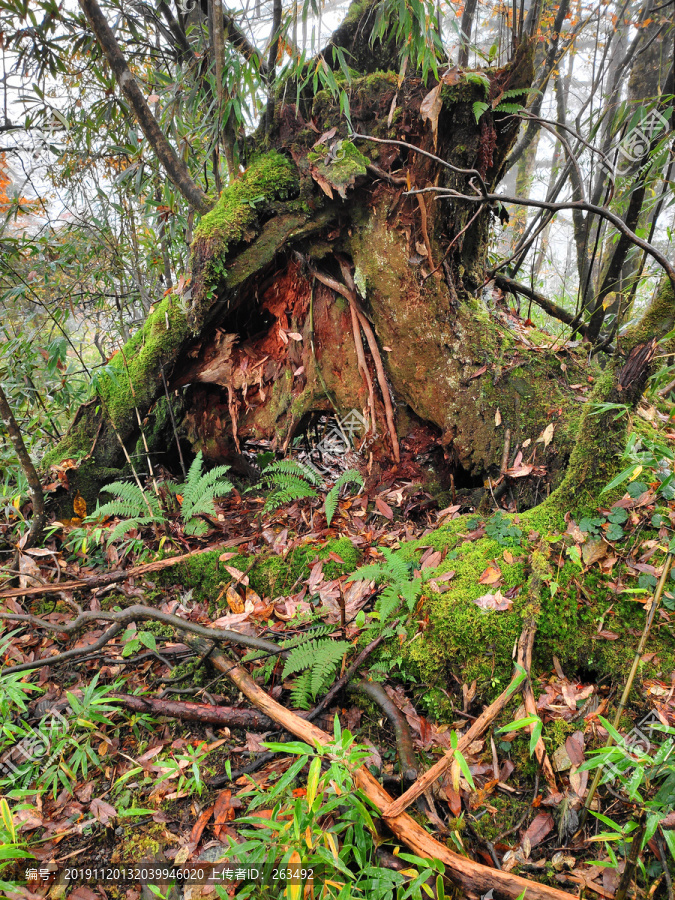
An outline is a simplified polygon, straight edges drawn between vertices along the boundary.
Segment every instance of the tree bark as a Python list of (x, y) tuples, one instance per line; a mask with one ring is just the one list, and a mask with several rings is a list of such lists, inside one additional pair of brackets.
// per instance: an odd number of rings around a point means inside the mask
[(23, 440), (23, 436), (14, 416), (3, 388), (0, 384), (0, 418), (8, 434), (22, 470), (27, 480), (33, 508), (33, 512), (30, 529), (21, 549), (25, 551), (39, 542), (43, 531), (45, 520), (45, 513), (44, 496), (39, 476)]

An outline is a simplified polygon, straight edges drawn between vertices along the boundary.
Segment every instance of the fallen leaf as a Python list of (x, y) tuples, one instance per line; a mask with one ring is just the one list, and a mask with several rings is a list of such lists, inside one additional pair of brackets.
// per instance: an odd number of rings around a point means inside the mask
[(554, 826), (554, 820), (550, 813), (546, 812), (542, 812), (535, 817), (525, 833), (523, 837), (523, 845), (526, 839), (529, 841), (530, 848), (537, 846), (552, 830)]
[(577, 731), (566, 738), (565, 746), (569, 757), (571, 761), (575, 766), (579, 766), (585, 761), (584, 746), (584, 735), (582, 731)]
[(117, 815), (116, 809), (108, 803), (100, 799), (93, 799), (88, 810), (101, 824), (106, 825), (113, 818)]
[(582, 547), (582, 556), (584, 564), (589, 566), (598, 561), (606, 556), (608, 549), (607, 544), (601, 539), (589, 539)]
[(499, 408), (498, 408), (495, 413), (495, 424), (496, 426), (500, 426), (502, 422), (501, 412), (500, 412)]
[(378, 511), (388, 519), (391, 521), (393, 520), (393, 512), (390, 506), (383, 500), (379, 496), (375, 500), (375, 505)]
[(420, 115), (424, 122), (428, 120), (431, 126), (434, 142), (434, 149), (436, 149), (438, 132), (438, 120), (442, 107), (441, 90), (443, 85), (441, 81), (439, 84), (430, 91), (424, 98), (420, 106)]
[(241, 801), (237, 798), (232, 799), (232, 791), (226, 788), (217, 798), (214, 808), (214, 834), (218, 840), (224, 831), (226, 823), (233, 820), (235, 816), (235, 808), (242, 806)]
[(537, 443), (542, 442), (544, 445), (545, 450), (551, 442), (553, 437), (555, 427), (554, 423), (549, 423), (539, 436), (536, 441)]
[(206, 825), (210, 819), (215, 807), (212, 805), (203, 810), (193, 827), (190, 836), (190, 843), (195, 847), (197, 846)]
[(479, 377), (480, 375), (484, 374), (487, 370), (487, 365), (484, 365), (478, 369), (475, 373), (470, 376), (469, 380), (472, 380)]
[(502, 595), (501, 591), (497, 590), (494, 594), (490, 593), (484, 595), (472, 601), (480, 608), (485, 610), (500, 611), (510, 610), (513, 605), (512, 600), (507, 598)]
[(502, 577), (502, 573), (499, 567), (495, 562), (487, 567), (480, 577), (479, 579), (479, 583), (484, 584), (495, 584)]

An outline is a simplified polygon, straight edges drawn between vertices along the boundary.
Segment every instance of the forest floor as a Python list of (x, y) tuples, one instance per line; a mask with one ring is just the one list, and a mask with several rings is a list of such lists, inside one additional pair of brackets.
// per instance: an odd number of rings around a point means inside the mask
[[(205, 518), (207, 534), (188, 536), (176, 515), (158, 527), (132, 530), (121, 542), (106, 543), (117, 518), (91, 524), (75, 518), (55, 527), (44, 546), (21, 555), (20, 586), (0, 588), (5, 617), (2, 650), (3, 749), (0, 776), (7, 859), (0, 873), (5, 893), (12, 898), (63, 897), (85, 900), (149, 897), (359, 897), (418, 896), (437, 875), (390, 834), (333, 767), (342, 759), (352, 768), (364, 761), (395, 797), (449, 751), (512, 677), (488, 641), (461, 665), (429, 658), (426, 669), (411, 650), (434, 621), (429, 605), (451, 596), (453, 581), (490, 634), (513, 614), (527, 590), (511, 573), (531, 572), (531, 558), (545, 544), (556, 576), (541, 586), (542, 595), (584, 608), (599, 659), (609, 660), (618, 647), (615, 670), (536, 651), (531, 677), (535, 709), (516, 692), (408, 812), (454, 852), (484, 866), (583, 896), (673, 897), (675, 766), (668, 729), (675, 727), (674, 590), (668, 580), (627, 708), (613, 733), (611, 723), (664, 566), (675, 504), (665, 483), (634, 467), (623, 497), (576, 522), (569, 514), (556, 529), (533, 531), (526, 517), (463, 515), (457, 503), (440, 510), (415, 478), (389, 471), (339, 502), (330, 528), (321, 497), (297, 500), (262, 515), (264, 499), (234, 489)], [(300, 712), (314, 708), (352, 662), (354, 651), (365, 651), (360, 666), (314, 720), (338, 742), (323, 759), (323, 777), (307, 744), (266, 747), (289, 738), (286, 729), (252, 709), (238, 688), (212, 662), (217, 652), (167, 624), (170, 617), (287, 647), (276, 656), (230, 645), (227, 660), (249, 670), (272, 699)], [(604, 759), (606, 776), (583, 829), (579, 818), (595, 772), (591, 763), (612, 732), (620, 747)], [(220, 858), (229, 846), (229, 863), (204, 882), (173, 886), (172, 867), (197, 867)], [(161, 612), (164, 622), (137, 615), (99, 646), (113, 616), (142, 606)], [(667, 416), (644, 407), (666, 443), (675, 441)], [(313, 882), (283, 880), (284, 865), (317, 870)], [(78, 616), (89, 626), (69, 634), (59, 630)], [(267, 873), (265, 885), (249, 878), (253, 869)], [(161, 879), (147, 876), (147, 866), (166, 871)], [(165, 563), (177, 553), (187, 558), (175, 567)], [(360, 757), (344, 734), (366, 747)], [(361, 689), (363, 674), (377, 689)]]

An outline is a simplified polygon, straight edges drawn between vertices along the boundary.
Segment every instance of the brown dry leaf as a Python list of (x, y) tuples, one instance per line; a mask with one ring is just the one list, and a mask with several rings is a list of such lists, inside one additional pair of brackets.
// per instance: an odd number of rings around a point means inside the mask
[(244, 612), (245, 608), (244, 601), (235, 589), (230, 585), (228, 585), (226, 591), (226, 601), (233, 614), (240, 614)]
[(111, 819), (117, 815), (116, 809), (108, 803), (100, 799), (93, 799), (89, 808), (90, 813), (103, 825), (107, 825)]
[(504, 561), (509, 565), (513, 564), (514, 560), (514, 557), (510, 550), (505, 550), (503, 554)]
[(495, 424), (497, 427), (501, 425), (502, 421), (502, 417), (499, 409), (498, 407), (495, 413)]
[(428, 93), (423, 100), (420, 106), (420, 115), (423, 121), (429, 120), (434, 140), (434, 151), (437, 147), (438, 125), (438, 120), (442, 107), (441, 90), (443, 85), (441, 81), (439, 84)]
[(77, 491), (74, 498), (73, 503), (73, 508), (75, 516), (82, 519), (86, 517), (87, 513), (87, 505), (85, 500), (82, 496), (79, 491)]
[(535, 817), (525, 833), (523, 837), (523, 846), (526, 840), (529, 841), (530, 848), (537, 846), (552, 830), (554, 826), (554, 820), (550, 813), (546, 812), (542, 812)]
[(487, 371), (487, 365), (484, 365), (481, 367), (474, 373), (470, 376), (469, 380), (472, 380), (478, 377), (483, 374)]
[(235, 817), (235, 808), (241, 807), (241, 801), (237, 798), (232, 798), (232, 791), (226, 788), (218, 797), (214, 806), (214, 833), (217, 839), (219, 839), (227, 822), (232, 821)]
[(213, 805), (206, 808), (199, 816), (192, 829), (190, 836), (190, 842), (195, 848), (198, 844), (202, 834), (214, 810), (214, 806)]
[(495, 584), (501, 578), (502, 574), (501, 570), (497, 564), (494, 562), (488, 566), (479, 578), (479, 584)]
[(549, 423), (539, 436), (536, 441), (537, 443), (542, 442), (544, 445), (544, 449), (546, 449), (552, 441), (555, 427), (554, 423)]
[(582, 546), (582, 557), (584, 563), (587, 567), (604, 558), (607, 554), (608, 548), (604, 541), (600, 538), (590, 539)]
[(442, 83), (451, 86), (458, 84), (461, 79), (462, 74), (458, 66), (452, 66), (442, 77)]
[(378, 511), (388, 519), (388, 520), (393, 521), (393, 512), (390, 506), (383, 500), (379, 496), (375, 500), (375, 505)]
[(478, 607), (485, 610), (500, 611), (506, 611), (511, 609), (513, 605), (512, 600), (503, 596), (499, 589), (494, 594), (490, 593), (481, 596), (473, 601)]
[(225, 569), (237, 583), (240, 583), (246, 586), (250, 585), (248, 576), (238, 569), (232, 566), (224, 566)]
[(566, 738), (565, 746), (569, 757), (572, 763), (576, 766), (581, 765), (585, 760), (584, 748), (585, 744), (584, 739), (584, 735), (582, 731), (577, 731)]

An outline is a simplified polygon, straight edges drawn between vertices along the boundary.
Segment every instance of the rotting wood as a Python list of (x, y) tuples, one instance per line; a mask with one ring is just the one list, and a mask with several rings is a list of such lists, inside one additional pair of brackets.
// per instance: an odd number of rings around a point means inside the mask
[[(549, 886), (530, 881), (513, 874), (487, 867), (455, 853), (436, 840), (406, 813), (392, 817), (382, 813), (387, 825), (394, 835), (420, 857), (439, 860), (445, 866), (447, 877), (459, 886), (467, 896), (482, 895), (491, 891), (495, 899), (516, 900), (525, 891), (527, 900), (572, 900), (573, 895)], [(249, 700), (259, 709), (296, 736), (312, 745), (325, 745), (331, 742), (331, 736), (275, 701), (253, 681), (246, 671), (219, 653), (212, 653), (210, 661), (217, 669), (225, 673)], [(390, 808), (393, 799), (368, 770), (363, 765), (353, 772), (355, 784), (380, 811)]]
[(110, 697), (119, 701), (129, 710), (136, 712), (216, 725), (220, 727), (228, 727), (245, 728), (252, 731), (270, 731), (276, 727), (274, 721), (259, 711), (255, 710), (171, 700), (137, 696), (123, 693), (111, 693)]

